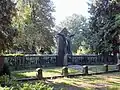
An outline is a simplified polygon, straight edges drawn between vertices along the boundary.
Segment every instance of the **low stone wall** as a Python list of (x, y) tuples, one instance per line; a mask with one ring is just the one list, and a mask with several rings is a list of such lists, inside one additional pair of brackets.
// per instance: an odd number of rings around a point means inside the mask
[(13, 56), (5, 56), (4, 59), (7, 64), (8, 62), (8, 64), (11, 68), (12, 70), (25, 69), (31, 68), (44, 67), (56, 66), (56, 63), (57, 55), (30, 55), (28, 56), (15, 56), (17, 57)]
[[(2, 63), (7, 62), (9, 66), (10, 66), (12, 70), (26, 69), (30, 68), (45, 67), (52, 67), (50, 66), (54, 67), (58, 65), (57, 64), (58, 56), (57, 55), (53, 55), (49, 54), (51, 55), (35, 55), (19, 56), (8, 56), (0, 57), (1, 61), (0, 59), (0, 63), (2, 66)], [(72, 65), (99, 65), (106, 64), (110, 65), (117, 64), (117, 59), (113, 56), (106, 56), (106, 57), (98, 55), (67, 55), (67, 64)]]
[(101, 65), (106, 64), (110, 65), (117, 64), (117, 58), (113, 56), (108, 55), (110, 56), (108, 56), (96, 55), (68, 55), (67, 59), (68, 57), (68, 64), (75, 65)]

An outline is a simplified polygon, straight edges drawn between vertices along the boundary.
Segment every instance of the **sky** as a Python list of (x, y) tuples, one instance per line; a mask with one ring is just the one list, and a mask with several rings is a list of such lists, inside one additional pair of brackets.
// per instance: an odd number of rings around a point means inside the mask
[(67, 17), (70, 16), (72, 16), (72, 14), (75, 14), (73, 13), (81, 15), (79, 14), (82, 14), (84, 16), (88, 17), (89, 16), (88, 11), (88, 9), (87, 0), (52, 0), (54, 4), (56, 12), (53, 13), (55, 14), (53, 14), (56, 20), (56, 25), (57, 25)]

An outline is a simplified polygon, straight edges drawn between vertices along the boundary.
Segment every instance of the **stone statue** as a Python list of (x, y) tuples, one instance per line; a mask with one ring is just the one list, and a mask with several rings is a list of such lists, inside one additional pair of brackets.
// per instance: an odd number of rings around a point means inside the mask
[[(70, 33), (66, 31), (64, 34), (60, 33), (57, 35), (62, 36), (64, 45), (64, 54), (72, 54), (71, 46), (72, 42), (71, 44), (71, 39), (74, 35), (75, 34), (69, 35), (67, 34)], [(66, 29), (67, 30), (65, 27), (63, 30)]]
[(64, 61), (64, 57), (65, 58), (64, 56), (67, 54), (71, 54), (72, 56), (71, 43), (71, 37), (75, 36), (74, 35), (70, 35), (70, 34), (65, 27), (59, 34), (58, 32), (58, 40), (59, 38), (58, 45), (58, 61), (60, 65), (60, 63), (62, 64), (67, 61)]

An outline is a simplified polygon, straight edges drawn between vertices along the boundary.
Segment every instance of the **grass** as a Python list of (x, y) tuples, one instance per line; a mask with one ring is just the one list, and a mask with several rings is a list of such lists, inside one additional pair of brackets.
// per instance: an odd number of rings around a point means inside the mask
[[(54, 87), (54, 90), (120, 90), (120, 72), (116, 72), (118, 73), (106, 74), (99, 75), (87, 76), (82, 76), (74, 78), (65, 78), (51, 79), (43, 81), (45, 83), (46, 83), (51, 86)], [(36, 76), (36, 73), (34, 69), (32, 70), (26, 70), (16, 71), (12, 72), (12, 75), (16, 78), (32, 77)], [(43, 68), (43, 76), (45, 77), (49, 77), (47, 76), (51, 77), (54, 76), (61, 75), (62, 67), (57, 67), (53, 68)], [(96, 66), (89, 66), (89, 73), (92, 73), (97, 71), (95, 70), (103, 72), (104, 71), (103, 67), (98, 65), (99, 66), (94, 67)], [(79, 70), (71, 69), (72, 68), (68, 69), (70, 74), (77, 73), (82, 73)], [(109, 66), (109, 70), (113, 70), (117, 68), (113, 65), (111, 66)]]
[[(36, 75), (36, 70), (34, 69), (30, 69), (32, 70), (26, 70), (14, 71), (12, 72), (12, 76), (14, 76), (16, 78), (22, 78), (31, 77), (35, 77)], [(48, 77), (57, 76), (61, 75), (62, 71), (62, 67), (54, 67), (50, 68), (43, 68), (43, 77)], [(93, 65), (91, 66), (89, 66), (89, 73), (95, 73), (100, 72), (104, 72), (104, 67), (101, 65), (96, 65), (98, 66)], [(75, 74), (82, 73), (82, 70), (78, 70), (70, 68), (68, 68), (69, 75), (70, 74)], [(116, 70), (116, 66), (115, 65), (111, 65), (108, 67), (109, 71), (114, 70)]]
[[(29, 82), (21, 83), (22, 84), (24, 84), (25, 85), (27, 83), (27, 88), (26, 86), (23, 88), (19, 90), (32, 90), (31, 87), (36, 88), (38, 88), (34, 90), (48, 90), (46, 89), (38, 89), (42, 86), (39, 86), (42, 84), (38, 84), (42, 82), (44, 87), (47, 87), (44, 85), (49, 85), (49, 88), (52, 87), (54, 88), (52, 89), (47, 89), (50, 90), (120, 90), (120, 72), (116, 73), (110, 74), (97, 75), (89, 76), (82, 76), (74, 78), (64, 78), (50, 79), (42, 81), (41, 80), (39, 81), (35, 81)], [(2, 90), (1, 87), (0, 90)], [(17, 82), (16, 84), (18, 85)], [(26, 88), (28, 89), (23, 89)], [(9, 90), (8, 88), (7, 90)], [(20, 84), (20, 81), (19, 83)]]
[[(30, 70), (26, 70), (14, 71), (12, 72), (12, 76), (14, 76), (16, 78), (22, 78), (31, 77), (35, 77), (36, 75), (36, 70), (34, 69)], [(43, 71), (43, 76), (46, 77), (58, 76), (61, 75), (62, 71), (62, 67), (58, 67), (54, 68), (51, 68), (47, 69), (49, 68), (44, 68)], [(75, 73), (73, 74), (78, 73), (79, 73), (79, 71), (74, 69), (71, 69), (71, 68), (67, 71), (71, 74)]]
[[(117, 78), (120, 78), (120, 72), (117, 73), (111, 74), (109, 74), (97, 75), (80, 77), (74, 78), (61, 78), (53, 80), (49, 80), (47, 81), (51, 83), (48, 83), (58, 88), (65, 88), (65, 90), (70, 90), (68, 89), (69, 87), (73, 88), (77, 88), (73, 90), (81, 90), (81, 88), (84, 90), (120, 90), (120, 79)], [(100, 89), (97, 89), (98, 88)]]

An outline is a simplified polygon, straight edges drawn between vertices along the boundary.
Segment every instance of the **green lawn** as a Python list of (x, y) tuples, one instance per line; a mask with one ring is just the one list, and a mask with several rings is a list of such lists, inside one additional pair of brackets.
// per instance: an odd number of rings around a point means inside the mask
[[(40, 81), (41, 82), (54, 88), (55, 89), (47, 89), (50, 90), (120, 90), (120, 72), (116, 72), (118, 73), (104, 74), (100, 75), (86, 76), (81, 76), (73, 78), (62, 78), (52, 79), (48, 79), (44, 81)], [(27, 70), (13, 71), (12, 73), (12, 77), (17, 78), (34, 77), (36, 76), (36, 72), (34, 68), (33, 70)], [(56, 67), (52, 68), (43, 68), (43, 76), (46, 77), (50, 77), (54, 76), (61, 75), (62, 67)], [(89, 66), (89, 73), (97, 72), (101, 71), (102, 72), (104, 71), (103, 66), (99, 65), (97, 66)], [(69, 68), (69, 70), (68, 68), (70, 74), (81, 73), (81, 71)], [(35, 86), (36, 84), (34, 83), (38, 82), (38, 84), (37, 85), (39, 84), (39, 81), (31, 81), (33, 82), (27, 82), (29, 86), (30, 85), (29, 89), (33, 85), (34, 88)], [(114, 66), (109, 66), (109, 70), (113, 70), (116, 69), (116, 66), (112, 65)], [(23, 89), (21, 90), (25, 90), (27, 89)], [(42, 90), (41, 88), (40, 90)], [(31, 84), (32, 83), (34, 84)], [(37, 87), (39, 86), (36, 86)]]
[[(56, 89), (56, 90), (60, 90), (60, 88), (64, 88), (66, 90), (70, 90), (68, 89), (73, 90), (81, 90), (82, 87), (82, 90), (120, 90), (120, 72), (112, 74), (110, 74), (97, 75), (89, 76), (84, 76), (73, 78), (62, 78), (51, 80), (47, 80), (49, 84), (57, 88)], [(98, 88), (100, 89), (97, 89)]]
[[(12, 72), (12, 76), (16, 78), (22, 78), (31, 77), (35, 77), (36, 75), (36, 70), (34, 69), (30, 69), (32, 70), (26, 70), (14, 71)], [(43, 70), (43, 77), (48, 77), (57, 76), (61, 75), (62, 69), (62, 67), (54, 67), (50, 68), (45, 68), (41, 69)], [(89, 73), (104, 72), (104, 68), (103, 65), (96, 65), (98, 66), (91, 65), (93, 66), (89, 66)], [(82, 68), (81, 70), (71, 69), (73, 68), (68, 68), (68, 69), (69, 74), (75, 74), (82, 73)], [(114, 65), (110, 65), (109, 68), (110, 72), (112, 70), (116, 70), (116, 66)]]
[[(38, 88), (34, 90), (119, 90), (120, 90), (120, 72), (116, 73), (108, 74), (97, 75), (89, 76), (83, 76), (72, 78), (62, 78), (52, 79), (48, 79), (43, 81), (39, 80), (41, 81), (36, 80), (38, 81), (31, 81), (23, 83), (19, 82), (20, 83), (16, 82), (16, 85), (12, 86), (15, 87), (17, 84), (18, 86), (16, 87), (20, 87), (19, 85), (21, 85), (22, 88), (23, 89), (14, 89), (17, 90), (32, 90), (34, 89), (24, 89), (27, 88)], [(54, 89), (39, 89), (41, 84), (38, 83), (42, 83), (40, 82), (44, 83), (42, 84), (45, 88), (45, 85), (50, 85), (47, 87), (51, 87)], [(11, 89), (6, 89), (9, 90), (13, 90)], [(20, 84), (24, 84), (25, 85), (22, 85)], [(2, 90), (1, 88), (0, 90)], [(26, 84), (27, 83), (27, 86)]]
[[(36, 70), (34, 69), (30, 70), (26, 70), (14, 71), (12, 72), (12, 76), (15, 78), (22, 78), (31, 77), (35, 77), (36, 75)], [(43, 77), (48, 77), (57, 76), (61, 75), (62, 69), (62, 67), (56, 67), (52, 68), (43, 68)], [(73, 69), (69, 68), (68, 71), (71, 75), (72, 74), (75, 73), (73, 74), (80, 73), (80, 71)]]

